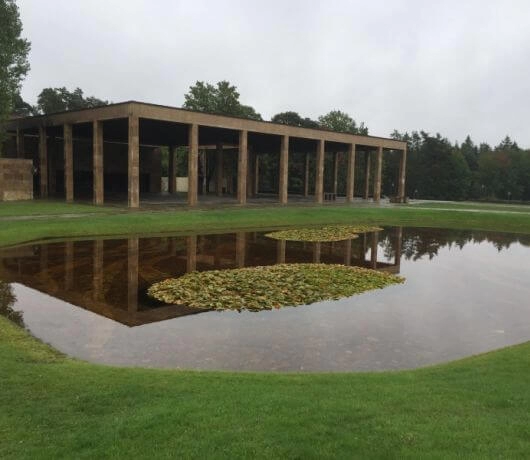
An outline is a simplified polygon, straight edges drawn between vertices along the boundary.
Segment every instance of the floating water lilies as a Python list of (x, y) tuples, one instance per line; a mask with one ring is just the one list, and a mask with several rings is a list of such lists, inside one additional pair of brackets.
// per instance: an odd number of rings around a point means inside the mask
[(148, 291), (149, 295), (165, 303), (183, 305), (202, 309), (250, 311), (270, 310), (274, 308), (303, 305), (326, 300), (335, 300), (375, 289), (380, 289), (390, 285), (404, 282), (404, 278), (383, 272), (362, 268), (339, 265), (300, 263), (302, 264), (283, 264), (242, 268), (238, 269), (191, 272), (179, 278), (165, 280), (151, 286)]
[(267, 237), (279, 240), (314, 242), (325, 242), (338, 241), (357, 238), (359, 233), (364, 233), (384, 230), (381, 228), (373, 226), (359, 225), (361, 226), (327, 226), (319, 228), (292, 229), (272, 232), (265, 235)]

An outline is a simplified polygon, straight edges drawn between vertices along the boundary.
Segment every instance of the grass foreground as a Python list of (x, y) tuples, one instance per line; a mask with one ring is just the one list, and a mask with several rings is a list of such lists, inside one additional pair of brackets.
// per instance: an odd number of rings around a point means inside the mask
[[(526, 458), (530, 449), (530, 342), (447, 364), (410, 371), (373, 373), (296, 374), (201, 372), (110, 367), (90, 364), (65, 357), (0, 316), (0, 458), (418, 458)], [(228, 209), (212, 211), (150, 212), (97, 215), (64, 219), (6, 220), (0, 224), (0, 246), (50, 237), (81, 237), (98, 234), (113, 235), (202, 230), (218, 230), (340, 223), (445, 227), (530, 233), (530, 214), (456, 210), (416, 209), (411, 205), (388, 208), (358, 208), (341, 206), (295, 208)]]

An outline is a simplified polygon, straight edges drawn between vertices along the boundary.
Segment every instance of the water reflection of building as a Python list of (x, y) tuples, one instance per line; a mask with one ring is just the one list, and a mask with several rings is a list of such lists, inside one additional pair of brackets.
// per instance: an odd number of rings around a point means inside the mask
[[(116, 240), (69, 241), (37, 245), (29, 245), (0, 251), (0, 279), (9, 282), (17, 282), (129, 326), (134, 326), (202, 312), (185, 306), (163, 305), (149, 298), (145, 292), (151, 284), (169, 277), (176, 277), (195, 270), (199, 271), (284, 263), (333, 263), (365, 267), (399, 274), (402, 242), (402, 229), (398, 229), (361, 235), (356, 239), (327, 243), (308, 243), (270, 240), (259, 233), (238, 232), (234, 234), (214, 235), (195, 235), (183, 237), (135, 238)], [(394, 256), (393, 261), (381, 260), (381, 246), (379, 241), (383, 239), (392, 243)]]

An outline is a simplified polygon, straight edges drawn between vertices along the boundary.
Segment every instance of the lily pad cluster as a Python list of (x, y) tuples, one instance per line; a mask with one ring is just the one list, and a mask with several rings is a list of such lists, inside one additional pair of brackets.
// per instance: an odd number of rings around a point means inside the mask
[(302, 263), (300, 264), (283, 264), (242, 268), (238, 269), (192, 272), (177, 278), (165, 280), (151, 286), (148, 291), (149, 295), (163, 302), (170, 304), (184, 305), (201, 309), (216, 310), (240, 310), (258, 311), (290, 306), (304, 305), (326, 300), (335, 300), (375, 289), (380, 289), (390, 285), (404, 282), (404, 278), (387, 273), (363, 268), (340, 265)]
[(384, 230), (381, 228), (373, 226), (359, 225), (361, 226), (327, 226), (320, 228), (314, 228), (292, 229), (272, 232), (265, 234), (265, 236), (271, 238), (279, 240), (300, 241), (311, 242), (327, 242), (338, 241), (357, 238), (359, 233), (364, 233)]

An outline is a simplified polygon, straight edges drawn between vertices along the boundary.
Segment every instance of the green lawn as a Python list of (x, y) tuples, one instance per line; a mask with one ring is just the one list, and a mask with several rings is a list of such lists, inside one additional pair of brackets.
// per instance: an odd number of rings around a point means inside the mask
[(90, 213), (102, 213), (115, 212), (121, 208), (114, 206), (96, 206), (89, 204), (74, 203), (68, 204), (63, 201), (43, 200), (34, 200), (30, 201), (24, 201), (4, 202), (0, 203), (0, 217), (38, 216), (63, 214), (67, 213), (71, 214)]
[[(99, 366), (65, 358), (5, 319), (0, 317), (0, 458), (383, 458), (409, 457), (434, 458), (526, 458), (530, 449), (530, 343), (439, 366), (406, 372), (321, 374), (265, 374), (155, 370)], [(524, 213), (470, 212), (421, 209), (409, 205), (386, 208), (357, 208), (345, 206), (271, 208), (204, 211), (141, 212), (59, 219), (55, 218), (0, 222), (0, 245), (48, 237), (157, 232), (201, 231), (337, 223), (432, 226), (521, 232), (530, 234), (530, 215)]]
[(484, 210), (508, 212), (525, 212), (530, 213), (530, 205), (518, 204), (505, 204), (495, 203), (473, 202), (430, 202), (421, 201), (412, 203), (411, 206), (433, 209), (449, 209), (472, 210)]

